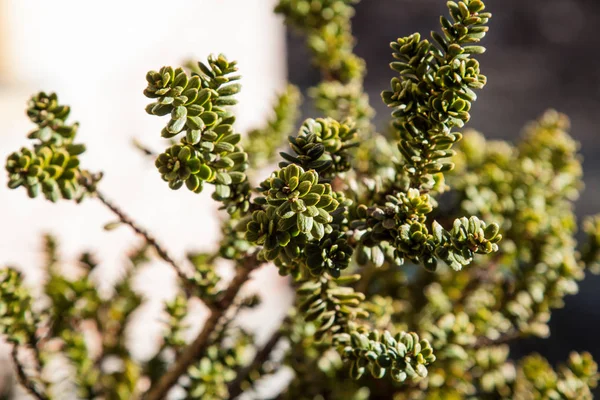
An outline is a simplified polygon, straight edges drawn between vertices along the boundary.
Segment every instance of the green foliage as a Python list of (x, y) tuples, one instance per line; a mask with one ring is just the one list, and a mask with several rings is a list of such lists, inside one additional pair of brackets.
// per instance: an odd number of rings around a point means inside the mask
[(305, 251), (307, 258), (306, 263), (312, 274), (318, 276), (326, 272), (335, 277), (339, 277), (342, 271), (348, 268), (353, 252), (353, 248), (348, 244), (344, 234), (337, 231), (332, 231), (331, 233), (322, 238), (319, 242), (315, 242), (307, 244)]
[[(478, 133), (468, 132), (458, 148), (457, 169), (448, 174), (448, 181), (453, 187), (455, 202), (447, 205), (447, 218), (451, 220), (452, 214), (468, 212), (499, 221), (503, 239), (491, 261), (475, 258), (469, 268), (460, 271), (440, 270), (433, 276), (422, 276), (409, 285), (408, 295), (394, 292), (396, 301), (414, 304), (414, 296), (422, 290), (424, 297), (417, 296), (418, 306), (413, 310), (401, 306), (397, 321), (410, 321), (409, 328), (426, 332), (437, 358), (429, 372), (427, 385), (429, 396), (448, 398), (465, 398), (475, 391), (493, 398), (548, 398), (544, 388), (536, 383), (539, 378), (520, 372), (520, 364), (509, 359), (508, 346), (501, 344), (507, 341), (531, 335), (546, 337), (549, 333), (548, 322), (552, 309), (563, 306), (565, 295), (577, 293), (578, 281), (583, 279), (586, 260), (577, 251), (573, 205), (581, 185), (581, 163), (576, 143), (568, 134), (568, 119), (551, 110), (526, 128), (524, 139), (517, 147), (503, 142), (487, 141)], [(594, 388), (593, 381), (570, 375), (568, 387)], [(400, 398), (432, 398), (415, 390), (404, 393)], [(584, 393), (575, 391), (560, 398), (586, 398)], [(542, 374), (552, 370), (535, 367)], [(588, 224), (591, 233), (594, 228)]]
[(333, 344), (342, 358), (350, 364), (350, 376), (355, 379), (360, 379), (367, 370), (374, 378), (380, 379), (389, 374), (394, 381), (403, 382), (408, 379), (415, 380), (427, 376), (427, 365), (436, 360), (428, 340), (419, 340), (417, 333), (400, 332), (394, 337), (387, 331), (382, 333), (376, 330), (370, 330), (367, 325), (356, 325), (370, 314), (359, 305), (365, 300), (364, 294), (355, 291), (347, 285), (360, 280), (360, 275), (351, 275), (336, 279), (331, 279), (324, 274), (319, 280), (305, 282), (298, 290), (300, 298), (299, 310), (305, 314), (305, 322), (315, 321), (315, 331), (313, 335), (317, 341), (321, 341), (329, 334), (333, 334)]
[[(97, 266), (89, 252), (80, 256), (78, 278), (68, 278), (61, 272), (62, 264), (55, 239), (46, 235), (44, 246), (46, 280), (42, 290), (47, 306), (37, 312), (32, 298), (22, 284), (20, 274), (13, 269), (7, 268), (2, 270), (2, 307), (11, 306), (3, 311), (1, 322), (2, 332), (9, 340), (32, 349), (38, 373), (33, 379), (43, 383), (45, 394), (36, 397), (49, 399), (54, 387), (59, 388), (64, 377), (57, 381), (43, 381), (51, 360), (65, 358), (73, 369), (73, 375), (70, 379), (78, 398), (93, 398), (101, 394), (108, 399), (127, 399), (134, 395), (140, 367), (132, 358), (126, 345), (125, 330), (132, 314), (141, 305), (141, 297), (131, 289), (131, 281), (133, 269), (147, 260), (145, 246), (131, 254), (132, 268), (114, 285), (114, 294), (109, 298), (101, 296), (90, 274)], [(95, 332), (100, 336), (98, 351), (92, 353), (89, 346), (89, 335)], [(109, 360), (120, 363), (121, 368), (114, 370), (106, 370), (103, 363)]]
[(187, 299), (182, 295), (178, 295), (171, 301), (166, 302), (165, 309), (168, 318), (166, 322), (166, 331), (163, 336), (165, 346), (176, 349), (180, 349), (185, 345), (186, 341), (184, 337), (184, 334), (187, 327), (183, 320), (188, 312), (188, 306)]
[[(52, 360), (62, 360), (70, 365), (71, 398), (160, 399), (179, 393), (186, 399), (228, 399), (259, 388), (262, 380), (287, 365), (295, 374), (278, 399), (295, 399), (590, 399), (600, 376), (589, 353), (573, 353), (566, 364), (553, 368), (539, 354), (512, 361), (508, 341), (529, 336), (547, 337), (551, 310), (563, 306), (565, 296), (576, 293), (586, 271), (600, 272), (600, 217), (585, 218), (583, 242), (575, 241), (577, 226), (573, 205), (583, 186), (579, 144), (570, 137), (568, 118), (552, 110), (526, 127), (523, 141), (516, 145), (488, 140), (475, 131), (455, 132), (469, 121), (477, 90), (486, 85), (476, 57), (485, 50), (477, 43), (485, 37), (490, 16), (481, 0), (448, 1), (449, 19), (441, 17), (441, 33), (432, 33), (432, 42), (415, 33), (391, 43), (395, 76), (381, 98), (393, 113), (389, 132), (377, 133), (372, 123), (373, 111), (363, 87), (365, 62), (354, 54), (351, 20), (357, 0), (280, 0), (275, 9), (304, 36), (323, 80), (308, 91), (322, 117), (305, 120), (294, 135), (301, 95), (291, 84), (278, 96), (265, 127), (251, 131), (245, 139), (234, 130), (235, 116), (229, 111), (240, 88), (236, 64), (222, 55), (209, 57), (207, 63), (190, 63), (184, 68), (165, 67), (148, 73), (145, 95), (154, 100), (145, 110), (151, 115), (171, 117), (160, 135), (170, 140), (167, 148), (156, 156), (156, 166), (169, 187), (200, 193), (208, 183), (214, 186), (213, 197), (227, 213), (221, 225), (222, 238), (215, 253), (189, 253), (183, 267), (148, 233), (97, 190), (100, 175), (80, 169), (77, 157), (85, 148), (73, 142), (78, 126), (66, 124), (70, 108), (59, 104), (55, 95), (38, 94), (31, 99), (27, 114), (38, 127), (29, 136), (35, 145), (8, 156), (9, 188), (24, 186), (33, 198), (41, 190), (50, 201), (92, 195), (117, 216), (117, 225), (129, 225), (146, 243), (129, 255), (130, 263), (109, 296), (97, 289), (97, 261), (87, 252), (80, 257), (77, 270), (65, 275), (54, 238), (46, 237), (43, 294), (39, 307), (14, 268), (0, 270), (0, 331), (12, 345), (19, 381), (36, 399), (63, 398), (62, 382), (45, 379)], [(131, 287), (138, 267), (150, 260), (149, 248), (175, 269), (182, 289), (164, 304), (162, 341), (148, 361), (132, 358), (126, 331), (144, 298)], [(261, 305), (259, 294), (242, 297), (238, 292), (254, 270), (271, 261), (288, 280), (296, 298), (280, 328), (263, 344), (236, 323), (236, 317)], [(190, 341), (190, 311), (197, 300), (205, 304), (209, 314), (200, 332)], [(274, 166), (274, 171), (254, 188), (246, 174), (248, 167)], [(234, 277), (229, 281), (222, 279), (214, 266), (224, 259), (233, 264)], [(17, 355), (20, 348), (32, 354), (34, 371), (26, 369)], [(287, 136), (289, 148), (278, 154)]]
[(235, 82), (241, 78), (234, 74), (237, 70), (236, 62), (230, 62), (222, 55), (209, 57), (207, 64), (200, 62), (196, 65), (190, 66), (189, 73), (182, 68), (163, 67), (158, 72), (150, 71), (147, 76), (148, 87), (144, 91), (145, 96), (157, 100), (146, 107), (147, 113), (158, 116), (170, 115), (171, 119), (160, 135), (166, 138), (172, 138), (184, 132), (179, 144), (173, 145), (157, 157), (156, 165), (164, 181), (168, 182), (170, 189), (179, 189), (185, 184), (188, 189), (196, 193), (202, 192), (204, 181), (215, 185), (214, 199), (224, 202), (223, 207), (233, 214), (239, 208), (248, 210), (248, 186), (243, 184), (246, 180), (247, 154), (240, 145), (241, 135), (234, 132), (233, 124), (236, 118), (225, 108), (237, 103), (234, 97), (242, 87)]
[(435, 361), (432, 348), (427, 340), (419, 340), (418, 334), (401, 332), (394, 337), (387, 331), (381, 332), (373, 331), (366, 335), (356, 332), (348, 336), (338, 339), (338, 343), (344, 347), (344, 355), (351, 361), (350, 374), (354, 379), (358, 379), (368, 370), (374, 378), (382, 378), (388, 371), (394, 381), (403, 382), (408, 378), (423, 377), (427, 376), (427, 365)]
[(372, 130), (371, 120), (374, 116), (374, 111), (369, 103), (369, 97), (363, 90), (362, 85), (358, 82), (353, 82), (346, 84), (336, 81), (324, 81), (315, 87), (311, 88), (309, 92), (315, 103), (315, 107), (325, 115), (337, 121), (344, 121), (348, 119), (354, 120), (358, 130), (362, 132), (363, 137)]
[(291, 236), (295, 236), (299, 233), (309, 234), (313, 237), (320, 239), (324, 233), (324, 225), (332, 221), (330, 214), (337, 209), (338, 203), (332, 195), (331, 185), (319, 183), (319, 175), (315, 170), (304, 171), (301, 167), (291, 164), (276, 172), (268, 179), (261, 183), (259, 190), (264, 194), (255, 200), (258, 204), (262, 204), (274, 209), (276, 216), (280, 219), (277, 225), (277, 230), (284, 233), (291, 232)]
[(223, 346), (216, 345), (209, 348), (205, 357), (189, 369), (187, 376), (189, 379), (189, 383), (185, 385), (187, 395), (186, 399), (197, 399), (224, 400), (230, 398), (229, 393), (228, 384), (236, 378), (236, 373), (239, 368), (245, 364), (252, 341), (252, 337), (247, 333), (240, 329), (233, 329), (229, 334), (228, 339), (231, 344)]
[(501, 247), (499, 257), (506, 272), (518, 280), (510, 293), (497, 293), (498, 302), (505, 303), (503, 314), (517, 324), (520, 330), (543, 336), (548, 334), (549, 309), (562, 306), (564, 296), (577, 293), (577, 281), (583, 279), (585, 262), (592, 261), (581, 258), (577, 253), (577, 244), (574, 238), (576, 228), (573, 201), (577, 199), (582, 185), (582, 173), (580, 157), (577, 153), (578, 145), (567, 133), (569, 123), (564, 115), (549, 111), (536, 122), (527, 126), (524, 139), (519, 146), (514, 147), (505, 143), (487, 142), (479, 135), (473, 132), (467, 135), (460, 156), (466, 164), (460, 167), (462, 171), (449, 180), (457, 188), (461, 201), (460, 206), (467, 212), (472, 212), (501, 222), (501, 230), (508, 244)]
[(43, 144), (51, 144), (60, 147), (71, 144), (77, 132), (78, 124), (69, 125), (65, 122), (70, 113), (70, 107), (66, 105), (59, 105), (56, 93), (47, 94), (41, 91), (30, 99), (28, 105), (27, 116), (39, 127), (27, 135), (29, 139), (38, 139)]
[(354, 14), (354, 9), (350, 6), (359, 0), (326, 0), (322, 1), (306, 0), (281, 0), (275, 9), (275, 12), (283, 14), (286, 18), (286, 22), (301, 29), (313, 28), (317, 28), (327, 24), (333, 21), (350, 19)]
[(264, 127), (252, 130), (248, 133), (245, 147), (253, 164), (254, 167), (260, 167), (273, 162), (278, 154), (277, 150), (284, 144), (284, 140), (290, 135), (299, 116), (299, 110), (301, 102), (301, 95), (299, 89), (293, 85), (288, 84), (285, 90), (278, 96), (273, 108), (273, 114)]
[(221, 279), (214, 269), (212, 263), (215, 258), (211, 255), (203, 253), (192, 253), (188, 255), (188, 259), (193, 265), (195, 269), (194, 273), (191, 279), (195, 288), (197, 288), (200, 297), (207, 301), (216, 299), (220, 292), (220, 291), (217, 287)]
[(147, 97), (157, 100), (146, 107), (146, 111), (150, 114), (158, 116), (171, 115), (171, 119), (162, 132), (163, 137), (170, 138), (180, 133), (186, 133), (189, 143), (196, 144), (204, 132), (219, 125), (219, 118), (223, 118), (227, 113), (223, 106), (233, 105), (237, 102), (232, 96), (240, 91), (241, 85), (229, 82), (239, 80), (239, 76), (229, 75), (237, 71), (236, 62), (229, 62), (222, 54), (217, 57), (209, 56), (208, 65), (199, 62), (197, 66), (193, 66), (189, 74), (181, 68), (163, 67), (158, 72), (150, 71), (146, 77), (148, 85), (144, 92)]
[(462, 128), (470, 118), (469, 111), (476, 96), (474, 90), (483, 88), (487, 78), (479, 72), (479, 63), (470, 56), (484, 52), (484, 47), (471, 45), (479, 42), (485, 35), (488, 29), (486, 25), (492, 14), (483, 12), (485, 5), (479, 0), (469, 0), (457, 2), (447, 2), (453, 22), (442, 16), (441, 21), (443, 35), (433, 32), (432, 36), (438, 47), (416, 34), (398, 40), (391, 44), (396, 61), (390, 64), (391, 68), (400, 74), (391, 80), (391, 90), (382, 93), (383, 101), (393, 109), (394, 125), (400, 137), (399, 148), (406, 163), (404, 167), (411, 180), (413, 186), (427, 190), (434, 186), (434, 174), (451, 170), (453, 167), (452, 163), (441, 161), (455, 154), (451, 150), (452, 145), (461, 139), (461, 134), (451, 132), (454, 127)]
[(314, 170), (304, 171), (301, 167), (291, 164), (276, 172), (268, 179), (261, 183), (259, 190), (263, 195), (255, 199), (256, 205), (262, 205), (263, 209), (254, 211), (251, 220), (247, 226), (246, 240), (263, 246), (259, 255), (267, 260), (274, 260), (279, 256), (282, 261), (290, 261), (298, 258), (306, 242), (314, 239), (319, 240), (323, 238), (325, 234), (331, 232), (332, 213), (338, 208), (339, 203), (336, 199), (330, 185), (326, 183), (319, 183), (319, 174)]
[(31, 344), (36, 342), (36, 326), (39, 321), (39, 317), (33, 312), (31, 307), (33, 302), (30, 293), (23, 285), (21, 273), (11, 268), (5, 268), (0, 271), (0, 296), (2, 300), (0, 304), (0, 329), (2, 333), (6, 337), (8, 341), (18, 344)]
[(79, 124), (67, 125), (66, 120), (70, 112), (69, 106), (59, 104), (56, 94), (41, 92), (31, 98), (28, 105), (27, 115), (38, 127), (29, 134), (28, 138), (34, 140), (33, 149), (25, 148), (8, 156), (6, 167), (9, 178), (8, 186), (12, 189), (22, 186), (26, 188), (29, 197), (36, 198), (41, 191), (48, 200), (55, 202), (60, 198), (81, 200), (85, 194), (85, 190), (80, 183), (85, 174), (79, 167), (80, 162), (78, 156), (85, 151), (85, 146), (73, 143)]
[(583, 354), (572, 352), (567, 364), (559, 366), (556, 372), (547, 361), (537, 354), (526, 357), (519, 364), (515, 386), (515, 397), (525, 399), (543, 399), (550, 398), (573, 399), (593, 399), (591, 388), (596, 388), (598, 379), (597, 366), (588, 352)]
[(350, 19), (354, 13), (353, 5), (359, 0), (280, 0), (275, 9), (276, 12), (283, 15), (287, 23), (293, 25), (300, 31), (306, 34), (308, 46), (313, 53), (315, 65), (319, 67), (327, 77), (346, 83), (356, 80), (361, 81), (365, 70), (364, 61), (358, 57), (352, 52), (354, 45), (354, 39), (351, 32)]
[(586, 266), (592, 269), (594, 273), (600, 273), (600, 215), (595, 215), (597, 216), (587, 218), (584, 222), (583, 227), (588, 239), (583, 248), (582, 253), (582, 259)]
[[(488, 254), (498, 250), (497, 244), (502, 236), (498, 234), (499, 227), (495, 224), (488, 226), (476, 217), (455, 219), (452, 230), (447, 231), (438, 223), (434, 221), (432, 227), (433, 232), (429, 233), (426, 223), (426, 217), (433, 209), (429, 194), (421, 194), (417, 189), (411, 189), (406, 193), (400, 193), (396, 196), (388, 196), (384, 207), (376, 207), (369, 209), (362, 208), (358, 211), (366, 214), (365, 225), (370, 228), (361, 238), (363, 245), (371, 248), (382, 242), (390, 242), (395, 250), (393, 256), (396, 263), (401, 264), (407, 259), (417, 263), (423, 263), (427, 269), (433, 270), (437, 269), (437, 259), (441, 259), (454, 269), (459, 271), (462, 267), (470, 264), (475, 254)], [(375, 264), (382, 264), (381, 260)]]
[(352, 52), (355, 42), (355, 40), (351, 34), (349, 21), (345, 20), (330, 23), (312, 31), (308, 31), (307, 40), (308, 47), (312, 50), (314, 57), (314, 63), (322, 70), (324, 75), (330, 79), (338, 80), (346, 84), (355, 81), (361, 81), (366, 69), (364, 60), (358, 57)]
[(287, 153), (280, 154), (286, 160), (279, 165), (283, 167), (292, 164), (296, 164), (308, 170), (313, 169), (325, 178), (330, 178), (334, 174), (347, 171), (351, 168), (349, 160), (351, 155), (348, 150), (358, 145), (357, 138), (357, 131), (351, 122), (344, 123), (329, 118), (316, 120), (310, 119), (306, 120), (295, 137), (289, 136), (289, 144), (295, 155)]
[(299, 302), (298, 310), (305, 314), (306, 322), (316, 321), (316, 331), (314, 335), (317, 340), (322, 340), (328, 333), (341, 334), (350, 328), (349, 323), (359, 318), (368, 318), (368, 313), (360, 307), (360, 302), (365, 299), (364, 294), (357, 292), (352, 288), (345, 285), (358, 279), (358, 275), (350, 275), (335, 279), (331, 279), (323, 274), (319, 279), (307, 281), (298, 288)]

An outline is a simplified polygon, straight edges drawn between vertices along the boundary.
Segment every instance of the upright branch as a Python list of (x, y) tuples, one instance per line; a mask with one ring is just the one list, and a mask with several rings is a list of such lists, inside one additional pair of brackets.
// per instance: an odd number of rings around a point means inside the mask
[(144, 397), (147, 400), (158, 400), (163, 399), (180, 378), (195, 361), (203, 357), (207, 348), (211, 343), (210, 339), (213, 333), (218, 326), (221, 319), (233, 303), (242, 286), (249, 279), (250, 273), (261, 265), (254, 254), (250, 254), (246, 259), (241, 261), (236, 274), (224, 294), (220, 301), (211, 308), (211, 312), (201, 331), (191, 344), (184, 348), (177, 359), (168, 371), (152, 386)]
[[(144, 93), (155, 101), (146, 108), (148, 113), (159, 116), (170, 114), (171, 119), (162, 132), (162, 137), (171, 138), (183, 133), (180, 143), (172, 146), (157, 157), (156, 165), (163, 179), (168, 182), (171, 189), (178, 189), (185, 183), (188, 189), (196, 193), (202, 192), (204, 182), (215, 185), (214, 199), (221, 202), (233, 219), (243, 218), (250, 210), (250, 189), (245, 172), (248, 166), (247, 154), (240, 145), (241, 135), (234, 132), (235, 117), (225, 107), (237, 104), (234, 96), (242, 87), (234, 82), (238, 80), (236, 62), (231, 62), (223, 55), (209, 57), (207, 64), (200, 62), (189, 66), (189, 73), (181, 68), (162, 67), (159, 72), (152, 71), (147, 74), (148, 86)], [(238, 259), (237, 273), (225, 291), (208, 303), (211, 313), (202, 330), (192, 343), (182, 349), (179, 356), (172, 366), (150, 389), (146, 395), (146, 399), (162, 399), (195, 362), (204, 356), (214, 332), (229, 309), (243, 284), (249, 279), (250, 273), (262, 263), (252, 251)], [(204, 272), (199, 278), (208, 277)]]
[(455, 128), (461, 128), (469, 121), (472, 102), (477, 98), (474, 90), (483, 88), (487, 80), (480, 72), (479, 62), (471, 56), (483, 53), (486, 49), (475, 44), (484, 38), (488, 30), (487, 24), (492, 14), (485, 12), (485, 4), (479, 0), (462, 0), (456, 3), (449, 0), (448, 7), (453, 21), (440, 17), (442, 33), (432, 32), (433, 43), (422, 39), (419, 33), (399, 39), (391, 44), (395, 60), (389, 66), (400, 75), (391, 80), (391, 89), (382, 93), (383, 100), (393, 110), (394, 124), (400, 139), (398, 145), (405, 162), (404, 169), (411, 180), (411, 186), (427, 193), (434, 188), (437, 176), (452, 169), (454, 164), (443, 161), (453, 156), (452, 146), (461, 139), (462, 135), (451, 131)]

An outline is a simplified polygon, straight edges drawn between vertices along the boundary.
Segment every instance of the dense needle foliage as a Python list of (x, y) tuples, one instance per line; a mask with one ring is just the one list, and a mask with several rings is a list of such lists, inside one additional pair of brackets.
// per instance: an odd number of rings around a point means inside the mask
[[(194, 253), (180, 266), (150, 234), (107, 199), (100, 189), (102, 174), (84, 169), (84, 146), (75, 142), (78, 124), (66, 122), (71, 110), (55, 94), (37, 93), (28, 103), (27, 114), (36, 127), (29, 135), (31, 145), (9, 155), (6, 164), (11, 189), (23, 187), (31, 198), (43, 194), (47, 200), (100, 201), (144, 240), (129, 256), (130, 264), (110, 295), (98, 290), (94, 255), (83, 253), (76, 277), (64, 274), (55, 238), (45, 236), (43, 298), (33, 297), (16, 268), (0, 269), (0, 331), (10, 344), (19, 382), (36, 399), (134, 399), (188, 398), (193, 399), (263, 398), (261, 384), (287, 366), (294, 374), (277, 399), (590, 399), (598, 380), (597, 366), (589, 353), (573, 353), (565, 363), (554, 368), (537, 353), (516, 361), (510, 357), (509, 341), (528, 336), (547, 337), (551, 311), (564, 305), (564, 296), (575, 293), (587, 270), (600, 272), (600, 217), (590, 217), (583, 223), (584, 242), (575, 241), (577, 226), (573, 206), (582, 188), (582, 169), (577, 142), (570, 137), (568, 117), (550, 110), (526, 128), (519, 144), (486, 140), (482, 134), (465, 129), (478, 94), (487, 81), (477, 60), (491, 15), (481, 0), (448, 1), (449, 16), (440, 18), (440, 30), (427, 39), (416, 33), (391, 42), (390, 87), (380, 96), (391, 112), (391, 129), (378, 134), (371, 120), (374, 114), (362, 85), (367, 66), (353, 51), (351, 20), (357, 0), (280, 0), (275, 9), (297, 33), (304, 35), (323, 80), (308, 92), (320, 114), (297, 125), (301, 95), (291, 84), (277, 96), (272, 115), (263, 127), (244, 134), (237, 133), (232, 107), (241, 88), (237, 64), (222, 54), (178, 68), (166, 66), (146, 74), (147, 113), (166, 120), (161, 136), (169, 140), (161, 154), (152, 154), (158, 173), (171, 189), (199, 193), (213, 185), (213, 197), (225, 214), (219, 250), (214, 254)], [(132, 288), (131, 279), (151, 257), (159, 257), (177, 271), (181, 291), (164, 306), (165, 322), (163, 339), (155, 356), (142, 360), (132, 357), (125, 338), (127, 327), (144, 298)], [(243, 299), (238, 293), (253, 271), (264, 266), (287, 276), (296, 301), (279, 327), (264, 344), (235, 321), (238, 313), (260, 306), (260, 293)], [(187, 318), (192, 302), (200, 300), (211, 310), (198, 336), (189, 341)], [(236, 265), (233, 280), (224, 283), (214, 267), (221, 258)], [(49, 372), (59, 363), (67, 364), (70, 376), (58, 378)], [(268, 176), (257, 176), (265, 167), (273, 170)]]

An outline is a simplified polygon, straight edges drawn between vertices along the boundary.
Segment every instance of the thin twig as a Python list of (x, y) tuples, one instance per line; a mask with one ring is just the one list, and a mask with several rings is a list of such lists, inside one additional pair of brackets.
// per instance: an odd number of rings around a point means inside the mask
[(170, 390), (193, 363), (203, 357), (207, 348), (210, 344), (212, 334), (218, 326), (220, 321), (234, 301), (242, 286), (249, 278), (251, 272), (262, 264), (261, 262), (256, 259), (256, 254), (252, 253), (245, 257), (235, 276), (224, 293), (222, 298), (212, 306), (211, 313), (202, 330), (193, 342), (184, 349), (169, 370), (159, 379), (157, 383), (150, 388), (144, 397), (147, 400), (159, 400), (164, 399)]
[(16, 369), (19, 382), (31, 395), (37, 399), (42, 400), (49, 400), (49, 397), (42, 393), (38, 391), (33, 382), (29, 378), (25, 372), (24, 368), (20, 361), (18, 357), (18, 345), (14, 345), (11, 352), (11, 356)]
[(376, 273), (382, 270), (371, 263), (365, 268), (361, 272), (361, 278), (356, 284), (355, 290), (362, 293), (367, 294), (368, 289)]
[(35, 359), (36, 360), (35, 365), (36, 370), (40, 376), (41, 376), (43, 368), (42, 359), (40, 348), (42, 341), (40, 340), (39, 339), (37, 343), (38, 344), (30, 346), (32, 347)]
[(228, 385), (229, 395), (230, 399), (234, 399), (242, 393), (242, 384), (248, 377), (252, 371), (258, 369), (264, 362), (268, 360), (272, 352), (283, 336), (283, 333), (281, 329), (277, 329), (261, 349), (256, 354), (252, 362), (238, 372), (236, 378)]
[(488, 265), (474, 270), (472, 279), (468, 283), (462, 290), (460, 298), (454, 303), (453, 307), (456, 308), (460, 306), (464, 306), (464, 304), (468, 299), (471, 294), (486, 284), (494, 284), (495, 275), (498, 268), (498, 261), (501, 256), (495, 256)]
[(150, 157), (154, 157), (158, 154), (152, 150), (148, 147), (136, 139), (133, 139), (133, 145), (139, 150), (146, 156)]
[(242, 309), (242, 301), (237, 301), (232, 304), (228, 309), (233, 311), (227, 313), (230, 315), (224, 315), (224, 320), (220, 325), (215, 328), (216, 333), (215, 338), (213, 341), (215, 343), (221, 343), (229, 329), (231, 325), (236, 319), (240, 313)]
[(472, 347), (474, 349), (478, 349), (491, 346), (503, 344), (519, 338), (521, 337), (521, 332), (514, 330), (503, 334), (496, 339), (491, 339), (487, 337), (481, 337), (476, 341)]
[(173, 267), (179, 278), (183, 282), (183, 287), (187, 297), (191, 297), (194, 290), (189, 279), (178, 264), (174, 260), (167, 252), (148, 231), (141, 227), (128, 216), (117, 206), (106, 198), (102, 193), (95, 189), (93, 192), (98, 200), (117, 216), (120, 222), (132, 228), (136, 233), (144, 238), (148, 245), (152, 247), (162, 259)]

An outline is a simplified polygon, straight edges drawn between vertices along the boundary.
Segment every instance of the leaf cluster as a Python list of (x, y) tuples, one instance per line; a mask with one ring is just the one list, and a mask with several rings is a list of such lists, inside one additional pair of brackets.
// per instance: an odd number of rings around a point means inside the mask
[(69, 106), (59, 104), (57, 94), (40, 92), (31, 98), (28, 103), (27, 116), (38, 126), (27, 137), (34, 141), (33, 148), (24, 147), (20, 150), (9, 155), (6, 164), (6, 170), (9, 176), (8, 187), (14, 189), (23, 186), (31, 198), (36, 198), (41, 191), (48, 200), (55, 202), (61, 198), (80, 200), (86, 193), (80, 181), (85, 173), (79, 166), (80, 162), (78, 156), (86, 150), (84, 145), (73, 143), (78, 129), (78, 123), (70, 125), (66, 122), (70, 112)]

